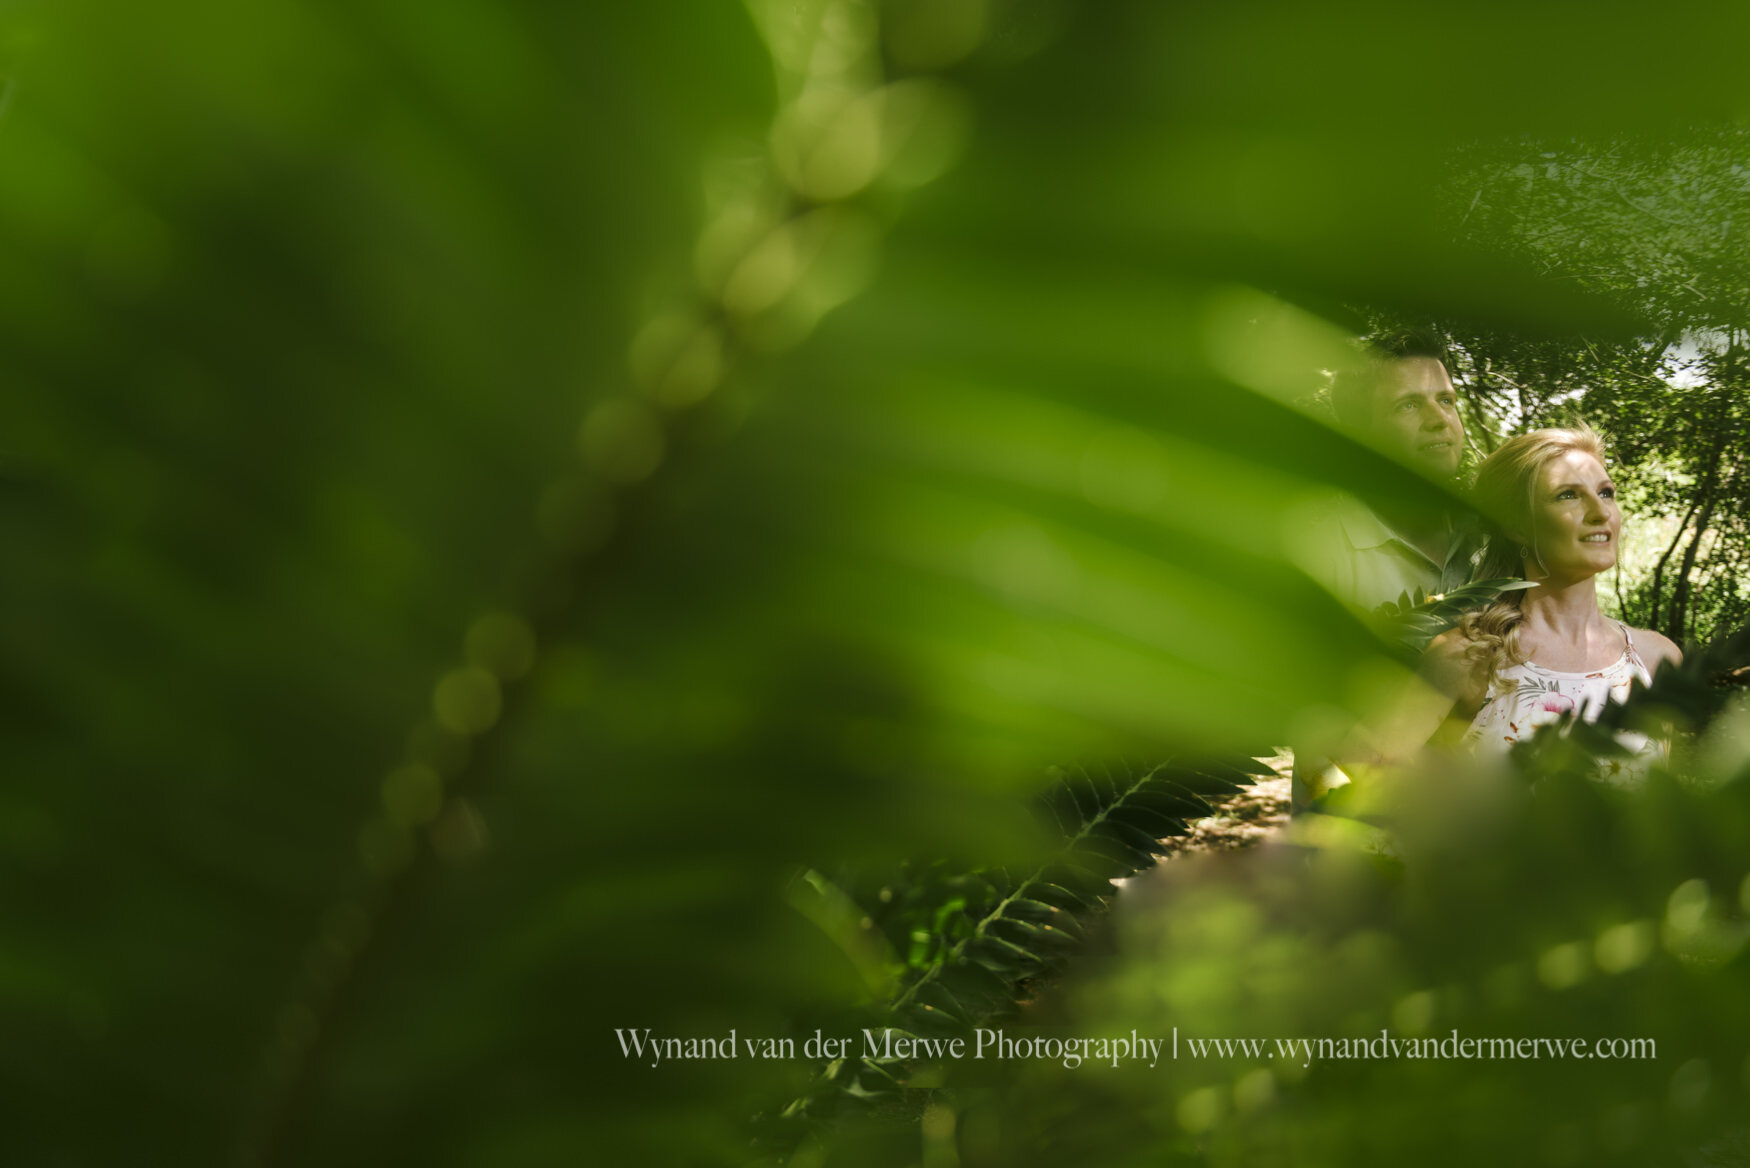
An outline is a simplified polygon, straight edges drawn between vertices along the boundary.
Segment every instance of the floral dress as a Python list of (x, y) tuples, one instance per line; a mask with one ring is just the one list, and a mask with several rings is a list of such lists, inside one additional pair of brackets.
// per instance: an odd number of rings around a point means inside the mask
[[(1626, 626), (1619, 624), (1624, 636), (1625, 650), (1616, 662), (1602, 669), (1582, 673), (1551, 671), (1528, 661), (1498, 669), (1487, 699), (1461, 740), (1480, 753), (1504, 753), (1516, 742), (1533, 734), (1538, 726), (1559, 720), (1577, 710), (1582, 721), (1594, 721), (1609, 701), (1625, 701), (1635, 680), (1649, 685), (1651, 676), (1638, 654)], [(1618, 785), (1632, 785), (1643, 779), (1649, 761), (1662, 749), (1642, 734), (1625, 731), (1617, 736), (1632, 757), (1601, 760), (1603, 780)]]

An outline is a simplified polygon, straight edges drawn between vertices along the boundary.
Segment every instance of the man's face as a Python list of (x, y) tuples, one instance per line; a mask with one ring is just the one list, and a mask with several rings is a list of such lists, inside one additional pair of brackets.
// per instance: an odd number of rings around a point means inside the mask
[(1391, 361), (1376, 388), (1373, 406), (1373, 432), (1389, 453), (1440, 478), (1449, 478), (1457, 474), (1463, 447), (1463, 426), (1457, 411), (1456, 396), (1446, 369), (1439, 360), (1429, 357), (1409, 357)]

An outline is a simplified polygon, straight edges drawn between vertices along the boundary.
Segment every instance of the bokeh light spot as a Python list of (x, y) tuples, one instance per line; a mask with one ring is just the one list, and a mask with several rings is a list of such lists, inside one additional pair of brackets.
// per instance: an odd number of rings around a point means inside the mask
[(926, 71), (942, 69), (963, 59), (975, 51), (983, 41), (989, 25), (989, 0), (891, 0), (883, 9), (882, 34), (889, 54), (895, 63), (905, 68)]
[(1418, 1036), (1428, 1033), (1435, 1017), (1435, 995), (1431, 992), (1423, 991), (1406, 995), (1396, 1002), (1392, 1011), (1392, 1024), (1396, 1030), (1410, 1036)]
[(1274, 1100), (1276, 1093), (1276, 1078), (1269, 1068), (1258, 1068), (1243, 1075), (1235, 1082), (1234, 1095), (1236, 1110), (1242, 1114), (1262, 1109)]
[(439, 681), (434, 692), (433, 707), (438, 721), (445, 729), (460, 735), (478, 734), (492, 727), (498, 719), (502, 707), (498, 681), (484, 669), (470, 666), (449, 672)]
[(682, 316), (665, 316), (654, 320), (641, 331), (631, 346), (630, 363), (635, 381), (665, 408), (678, 409), (697, 403), (712, 392), (721, 377), (724, 357), (722, 333), (717, 327)]
[(395, 769), (384, 780), (381, 800), (392, 824), (404, 829), (421, 826), (431, 821), (441, 807), (443, 795), (442, 780), (435, 770), (417, 763)]
[(786, 223), (775, 228), (747, 253), (729, 276), (723, 291), (723, 301), (726, 308), (741, 315), (753, 315), (771, 308), (789, 293), (801, 271), (801, 259), (798, 253), (798, 230), (795, 224)]
[(1558, 945), (1545, 950), (1537, 960), (1537, 974), (1540, 981), (1549, 988), (1559, 990), (1569, 988), (1584, 980), (1591, 966), (1589, 947), (1576, 942)]
[(1188, 1093), (1180, 1099), (1176, 1109), (1176, 1116), (1180, 1124), (1188, 1133), (1197, 1134), (1210, 1130), (1220, 1121), (1225, 1112), (1223, 1092), (1212, 1086)]
[(1595, 944), (1595, 955), (1598, 966), (1607, 973), (1622, 973), (1642, 965), (1651, 955), (1656, 945), (1656, 931), (1651, 921), (1642, 920), (1614, 926), (1601, 932)]

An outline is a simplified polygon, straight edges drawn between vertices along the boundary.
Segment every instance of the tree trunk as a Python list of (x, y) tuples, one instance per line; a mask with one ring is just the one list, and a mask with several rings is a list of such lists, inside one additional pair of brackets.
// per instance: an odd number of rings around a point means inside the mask
[(1674, 641), (1681, 643), (1688, 638), (1688, 625), (1690, 617), (1688, 606), (1692, 583), (1691, 575), (1700, 544), (1713, 514), (1718, 494), (1710, 497), (1696, 525), (1695, 533), (1685, 550), (1680, 570), (1674, 588), (1670, 615), (1665, 633)]
[(1640, 623), (1650, 629), (1658, 629), (1663, 596), (1663, 577), (1666, 566), (1681, 541), (1691, 519), (1699, 508), (1700, 500), (1692, 501), (1681, 522), (1674, 537), (1656, 563), (1651, 577), (1651, 590), (1647, 611)]

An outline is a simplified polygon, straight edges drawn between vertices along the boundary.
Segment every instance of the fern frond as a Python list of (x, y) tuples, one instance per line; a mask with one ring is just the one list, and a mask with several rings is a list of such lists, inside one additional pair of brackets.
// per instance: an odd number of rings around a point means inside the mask
[[(889, 937), (915, 942), (902, 987), (880, 1011), (874, 1025), (905, 1035), (958, 1036), (1013, 1011), (1032, 980), (1053, 972), (1078, 950), (1091, 922), (1109, 907), (1116, 890), (1112, 882), (1146, 869), (1169, 852), (1160, 841), (1189, 834), (1191, 823), (1214, 812), (1216, 803), (1272, 770), (1253, 758), (1178, 760), (1160, 764), (1133, 778), (1077, 770), (1063, 775), (1037, 802), (1040, 816), (1062, 841), (1033, 871), (1017, 880), (1006, 871), (953, 872), (942, 862), (908, 867), (900, 880), (884, 885), (869, 907)], [(894, 1101), (908, 1080), (905, 1068), (852, 1057), (822, 1070), (808, 1092), (781, 1112), (786, 1119), (822, 1121), (838, 1114), (848, 1097), (860, 1106)]]
[(1395, 602), (1386, 602), (1374, 610), (1381, 635), (1407, 657), (1413, 657), (1425, 651), (1434, 638), (1455, 626), (1465, 614), (1485, 607), (1503, 593), (1530, 588), (1532, 581), (1504, 578), (1471, 583), (1447, 593), (1427, 596), (1419, 588), (1414, 599), (1405, 593)]

